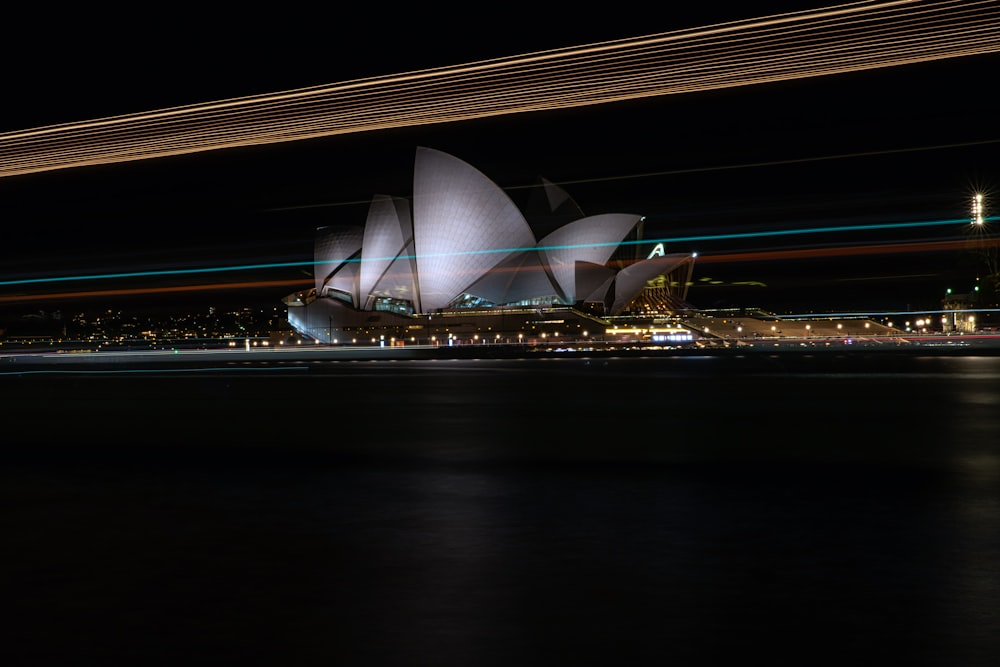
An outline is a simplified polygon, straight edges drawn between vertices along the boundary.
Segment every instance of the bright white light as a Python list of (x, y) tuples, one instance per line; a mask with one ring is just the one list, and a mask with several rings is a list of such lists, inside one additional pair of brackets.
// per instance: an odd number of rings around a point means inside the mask
[(972, 209), (972, 224), (979, 226), (984, 225), (983, 214), (983, 195), (979, 193), (976, 193), (973, 198)]

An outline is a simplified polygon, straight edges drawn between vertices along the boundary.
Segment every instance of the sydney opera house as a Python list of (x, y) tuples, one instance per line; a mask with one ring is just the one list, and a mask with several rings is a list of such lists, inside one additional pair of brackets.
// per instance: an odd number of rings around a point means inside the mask
[(662, 245), (642, 241), (642, 215), (619, 213), (586, 216), (562, 188), (542, 178), (521, 209), (504, 190), (467, 163), (439, 150), (421, 147), (415, 151), (412, 198), (377, 194), (371, 201), (364, 224), (323, 227), (316, 231), (313, 288), (286, 296), (288, 322), (301, 337), (328, 344), (448, 344), (603, 339), (643, 323), (648, 333), (658, 321), (661, 336), (688, 336), (681, 328), (668, 326), (666, 316), (683, 309), (695, 261), (694, 254), (666, 254)]

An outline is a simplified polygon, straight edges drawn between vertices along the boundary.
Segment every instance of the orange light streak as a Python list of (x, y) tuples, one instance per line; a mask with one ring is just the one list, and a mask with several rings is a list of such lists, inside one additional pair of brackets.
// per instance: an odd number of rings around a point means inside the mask
[(891, 67), (942, 59), (1000, 52), (1000, 3), (990, 0), (895, 1), (859, 2), (696, 28), (319, 86), (5, 133), (0, 133), (0, 177), (52, 170), (314, 138), (342, 134), (557, 109)]
[(83, 291), (34, 294), (0, 295), (0, 303), (10, 303), (45, 300), (138, 295), (184, 293), (213, 290), (226, 290), (252, 288), (311, 286), (313, 281), (303, 279), (299, 280), (283, 280), (249, 281), (234, 283), (220, 283), (162, 287), (141, 287)]
[[(711, 264), (733, 262), (773, 261), (866, 255), (934, 252), (961, 250), (971, 248), (1000, 247), (1000, 238), (978, 240), (973, 243), (966, 239), (901, 243), (873, 244), (858, 246), (766, 250), (713, 254), (699, 253), (695, 261), (699, 264)], [(293, 280), (276, 280), (217, 283), (163, 287), (141, 287), (84, 291), (30, 294), (0, 295), (0, 303), (12, 303), (45, 300), (119, 296), (184, 293), (200, 291), (279, 287), (313, 287), (313, 279), (297, 279)]]
[[(881, 244), (819, 248), (754, 251), (741, 253), (707, 254), (699, 254), (697, 260), (699, 264), (710, 263), (720, 263), (738, 261), (760, 261), (783, 260), (861, 255), (932, 252), (967, 249), (971, 246), (969, 240), (947, 240), (907, 243)], [(1000, 238), (978, 242), (977, 247), (1000, 246)]]

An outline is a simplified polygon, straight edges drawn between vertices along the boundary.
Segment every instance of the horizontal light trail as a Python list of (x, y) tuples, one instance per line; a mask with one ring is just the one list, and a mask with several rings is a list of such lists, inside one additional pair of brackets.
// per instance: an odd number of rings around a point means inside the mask
[[(968, 219), (950, 219), (948, 220), (905, 222), (859, 225), (829, 226), (803, 229), (793, 229), (705, 235), (678, 237), (667, 239), (654, 239), (625, 242), (629, 244), (645, 243), (654, 242), (673, 243), (691, 241), (701, 241), (724, 240), (751, 238), (759, 238), (805, 234), (828, 233), (855, 231), (867, 231), (942, 226), (968, 224)], [(993, 217), (987, 220), (996, 220), (1000, 218)]]
[(88, 298), (99, 297), (186, 293), (202, 291), (218, 291), (251, 288), (290, 287), (294, 288), (312, 285), (314, 281), (310, 279), (292, 280), (247, 281), (231, 283), (220, 283), (159, 287), (142, 287), (64, 292), (32, 294), (0, 295), (0, 303), (34, 302), (44, 300)]
[(299, 140), (342, 134), (574, 107), (883, 68), (1000, 51), (1000, 3), (990, 0), (857, 2), (683, 30), (326, 85), (4, 133), (0, 134), (0, 177), (60, 169)]
[[(565, 186), (681, 175), (780, 166), (866, 157), (922, 152), (934, 152), (1000, 143), (1000, 139), (985, 139), (976, 141), (942, 144), (924, 145), (912, 147), (820, 155), (786, 159), (693, 167), (587, 178), (560, 180), (556, 185)], [(264, 210), (271, 212), (323, 208), (355, 206), (370, 206), (371, 199), (365, 199), (284, 206)], [(538, 189), (538, 183), (508, 186), (502, 188), (507, 191)]]
[[(944, 226), (956, 226), (969, 223), (965, 218), (930, 221), (918, 221), (861, 225), (815, 227), (811, 228), (691, 236), (655, 238), (604, 244), (583, 244), (495, 249), (457, 253), (451, 255), (519, 252), (533, 250), (572, 249), (607, 245), (641, 245), (662, 243), (667, 244), (695, 241), (713, 241), (823, 233), (884, 230)], [(314, 261), (266, 263), (181, 269), (170, 269), (18, 279), (0, 280), (0, 287), (91, 280), (110, 280), (178, 275), (276, 269), (300, 267), (313, 268)], [(928, 249), (952, 249), (970, 241), (944, 241), (932, 243), (944, 244), (937, 248)], [(325, 264), (360, 262), (360, 259), (333, 259), (324, 260)], [(1000, 239), (976, 239), (975, 243), (990, 245), (1000, 244)], [(887, 244), (883, 246), (868, 246), (875, 248), (887, 248), (883, 252), (892, 252), (892, 247), (907, 247), (906, 244)], [(399, 258), (393, 257), (368, 258), (368, 261), (391, 261)], [(699, 262), (713, 261), (707, 256), (699, 256)], [(985, 222), (998, 221), (1000, 217), (983, 218)], [(402, 259), (416, 259), (416, 255), (404, 255)], [(750, 253), (738, 253), (743, 258)], [(776, 253), (797, 251), (772, 251)]]
[[(967, 240), (950, 240), (921, 242), (814, 248), (756, 251), (716, 254), (698, 254), (698, 264), (712, 263), (743, 262), (839, 257), (862, 255), (891, 254), (947, 251), (968, 248), (971, 243)], [(977, 247), (988, 247), (1000, 246), (1000, 238), (979, 243)]]
[[(698, 253), (697, 260), (699, 264), (770, 261), (861, 255), (937, 252), (1000, 246), (1000, 237), (993, 238), (906, 242), (810, 248), (777, 249), (722, 253)], [(234, 282), (162, 287), (151, 286), (100, 290), (64, 291), (48, 294), (30, 294), (0, 295), (0, 303), (23, 302), (55, 299), (160, 294), (185, 292), (286, 286), (296, 288), (314, 284), (312, 279), (292, 280), (240, 281)], [(112, 280), (244, 271), (313, 266), (313, 261), (301, 262), (263, 263), (192, 269), (180, 269), (64, 276), (0, 281), (0, 286), (22, 286), (69, 282), (76, 283), (93, 280)], [(913, 222), (842, 227), (822, 227), (793, 231), (782, 230), (740, 234), (728, 234), (652, 239), (627, 243), (668, 244), (692, 240), (709, 241), (793, 234), (804, 234), (841, 231), (875, 230), (950, 225), (967, 221), (945, 220), (946, 221)], [(536, 248), (519, 248), (510, 250), (532, 250)], [(339, 260), (330, 260), (335, 265)]]
[(62, 276), (26, 279), (0, 280), (0, 286), (10, 286), (88, 280), (110, 280), (143, 277), (150, 277), (174, 275), (189, 275), (198, 274), (295, 267), (312, 267), (315, 263), (311, 261), (302, 261), (298, 262), (291, 262), (255, 264), (201, 268), (173, 269), (154, 270), (97, 274), (87, 275)]
[[(559, 180), (558, 185), (563, 186), (622, 180), (627, 180), (702, 173), (751, 169), (857, 158), (920, 152), (934, 152), (1000, 143), (1000, 139), (987, 139), (975, 141), (927, 145), (911, 147), (823, 155), (777, 160), (714, 165), (699, 167), (686, 167), (677, 169), (570, 180)], [(368, 200), (320, 204), (302, 205), (271, 209), (271, 211), (369, 204)], [(504, 188), (508, 190), (519, 190), (537, 188), (537, 183)]]

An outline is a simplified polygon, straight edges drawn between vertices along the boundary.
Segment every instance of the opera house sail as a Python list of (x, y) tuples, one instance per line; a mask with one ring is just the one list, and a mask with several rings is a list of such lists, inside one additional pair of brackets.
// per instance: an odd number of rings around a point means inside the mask
[(412, 199), (379, 194), (372, 198), (364, 224), (323, 227), (317, 230), (314, 253), (314, 287), (285, 297), (289, 323), (299, 335), (322, 343), (455, 344), (470, 342), (519, 342), (560, 335), (570, 339), (596, 335), (621, 318), (683, 309), (694, 263), (693, 254), (664, 254), (659, 243), (646, 250), (641, 246), (641, 215), (615, 213), (586, 216), (563, 189), (543, 178), (529, 218), (501, 188), (465, 161), (435, 149), (418, 147), (415, 156)]

